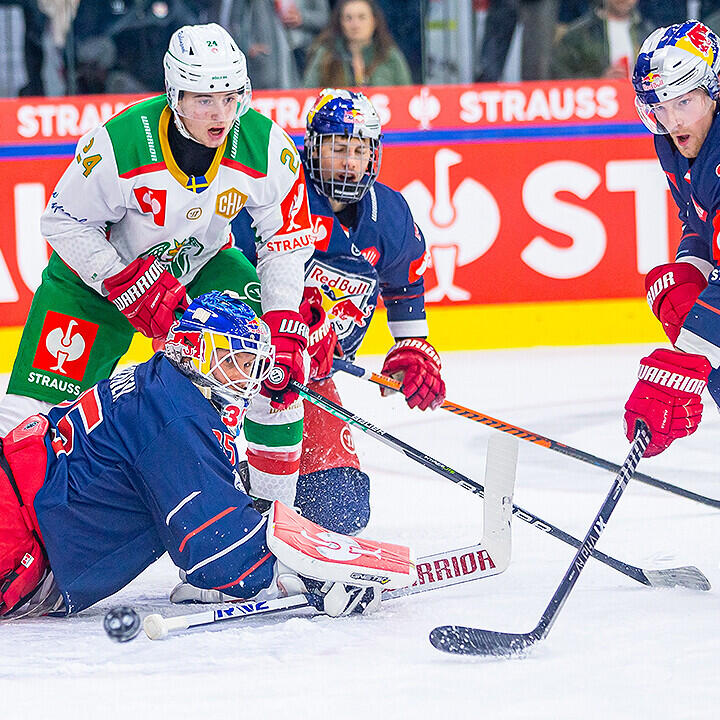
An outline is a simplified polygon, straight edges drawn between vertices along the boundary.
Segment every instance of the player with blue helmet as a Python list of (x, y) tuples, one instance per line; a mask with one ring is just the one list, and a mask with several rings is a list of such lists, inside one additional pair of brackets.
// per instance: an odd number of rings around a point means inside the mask
[[(334, 353), (353, 359), (366, 333), (380, 296), (385, 304), (389, 328), (396, 342), (386, 356), (382, 372), (400, 379), (409, 407), (434, 408), (441, 404), (446, 393), (438, 354), (429, 342), (424, 302), (423, 275), (428, 259), (424, 237), (401, 193), (378, 181), (382, 157), (383, 134), (379, 115), (370, 100), (362, 93), (343, 89), (323, 88), (308, 114), (303, 157), (315, 242), (314, 254), (305, 264), (305, 295), (300, 311), (309, 327), (310, 376), (312, 388), (336, 402), (341, 402), (331, 375)], [(361, 471), (349, 427), (338, 418), (330, 418), (309, 403), (305, 403), (305, 425), (296, 503), (307, 517), (342, 532), (358, 532), (369, 520), (369, 477)], [(250, 216), (241, 212), (232, 224), (237, 246), (254, 262), (254, 233)]]
[(718, 114), (720, 58), (720, 38), (704, 24), (695, 20), (655, 30), (641, 46), (632, 79), (636, 95), (636, 107), (643, 122), (654, 134), (655, 148), (682, 220), (682, 233), (674, 261), (654, 267), (646, 277), (647, 300), (653, 312), (660, 321), (674, 349), (657, 349), (641, 361), (638, 383), (626, 404), (625, 421), (627, 438), (633, 438), (637, 422), (641, 420), (650, 428), (652, 439), (645, 454), (649, 456), (662, 452), (676, 439), (695, 432), (702, 417), (701, 394), (706, 384), (716, 402), (720, 405), (720, 268), (720, 118)]
[(165, 354), (198, 386), (209, 389), (213, 397), (217, 396), (220, 402), (229, 403), (241, 402), (244, 410), (248, 407), (252, 398), (258, 393), (273, 367), (275, 352), (269, 328), (263, 320), (257, 317), (249, 306), (239, 301), (234, 293), (213, 291), (193, 301), (183, 316), (171, 330), (165, 345)]
[[(166, 348), (144, 363), (129, 367), (88, 389), (77, 399), (25, 420), (0, 442), (0, 616), (13, 617), (51, 613), (61, 615), (77, 613), (124, 587), (166, 551), (184, 574), (183, 586), (233, 599), (267, 599), (312, 589), (324, 597), (324, 611), (335, 615), (377, 608), (380, 594), (379, 573), (365, 566), (362, 557), (350, 563), (312, 554), (312, 542), (328, 545), (327, 530), (307, 521), (277, 500), (266, 515), (260, 513), (244, 485), (234, 438), (242, 414), (273, 367), (274, 350), (267, 325), (246, 304), (230, 294), (215, 291), (196, 298), (168, 333)], [(415, 580), (409, 551), (406, 569), (395, 578), (402, 586)], [(370, 541), (372, 549), (375, 563), (381, 551)], [(342, 538), (342, 544), (357, 542), (351, 538)]]

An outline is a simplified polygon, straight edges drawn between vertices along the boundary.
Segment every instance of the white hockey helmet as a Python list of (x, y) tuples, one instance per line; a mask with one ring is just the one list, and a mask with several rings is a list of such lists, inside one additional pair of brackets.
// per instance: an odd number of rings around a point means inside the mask
[(251, 84), (247, 72), (246, 58), (229, 33), (217, 23), (183, 26), (172, 35), (164, 60), (165, 85), (169, 106), (177, 116), (182, 114), (179, 107), (181, 92), (186, 91), (198, 93), (216, 93), (237, 91), (238, 95), (235, 119), (243, 115), (250, 107), (251, 97)]
[(720, 96), (718, 77), (720, 70), (720, 38), (703, 23), (696, 21), (687, 22), (659, 28), (649, 35), (641, 46), (634, 69), (632, 80), (636, 95), (636, 108), (643, 123), (655, 134), (664, 134), (668, 132), (656, 115), (653, 108), (686, 94), (698, 88), (703, 89), (711, 101), (717, 101)]

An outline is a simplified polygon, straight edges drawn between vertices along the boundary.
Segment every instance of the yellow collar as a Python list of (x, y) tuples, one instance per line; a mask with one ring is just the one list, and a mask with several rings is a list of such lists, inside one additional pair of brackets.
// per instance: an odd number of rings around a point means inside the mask
[(168, 127), (169, 123), (172, 119), (172, 112), (167, 105), (161, 114), (159, 124), (159, 135), (160, 143), (166, 166), (171, 175), (185, 188), (192, 192), (196, 192), (200, 189), (207, 187), (212, 183), (216, 176), (224, 153), (227, 141), (227, 136), (221, 145), (216, 150), (215, 155), (209, 169), (205, 175), (207, 184), (199, 185), (180, 169), (173, 156), (170, 147), (168, 137)]

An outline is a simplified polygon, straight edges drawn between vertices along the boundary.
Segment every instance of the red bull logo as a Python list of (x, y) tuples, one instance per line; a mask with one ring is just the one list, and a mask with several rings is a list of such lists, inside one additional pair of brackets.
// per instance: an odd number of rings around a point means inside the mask
[(364, 115), (358, 110), (354, 108), (345, 110), (344, 115), (344, 122), (363, 124), (365, 121)]
[(677, 41), (676, 46), (702, 58), (711, 66), (714, 61), (717, 48), (708, 28), (704, 24), (697, 22), (689, 29), (685, 35)]
[(660, 87), (663, 83), (662, 77), (657, 71), (651, 71), (642, 79), (643, 87), (647, 89), (656, 89)]
[(344, 272), (313, 259), (306, 271), (306, 298), (310, 293), (322, 295), (322, 304), (340, 340), (351, 335), (357, 327), (365, 327), (372, 315), (375, 306), (370, 301), (374, 296), (377, 282), (370, 278)]

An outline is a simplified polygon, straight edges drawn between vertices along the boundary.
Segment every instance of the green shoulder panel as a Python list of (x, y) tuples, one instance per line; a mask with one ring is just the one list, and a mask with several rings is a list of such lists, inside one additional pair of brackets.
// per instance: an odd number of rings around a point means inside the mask
[(120, 176), (144, 166), (163, 161), (159, 132), (159, 122), (161, 114), (167, 103), (166, 96), (162, 95), (139, 102), (120, 112), (105, 123), (113, 148), (118, 171)]
[(268, 163), (268, 147), (272, 123), (271, 119), (250, 108), (235, 124), (228, 138), (225, 151), (224, 157), (250, 168), (263, 175), (267, 175)]

